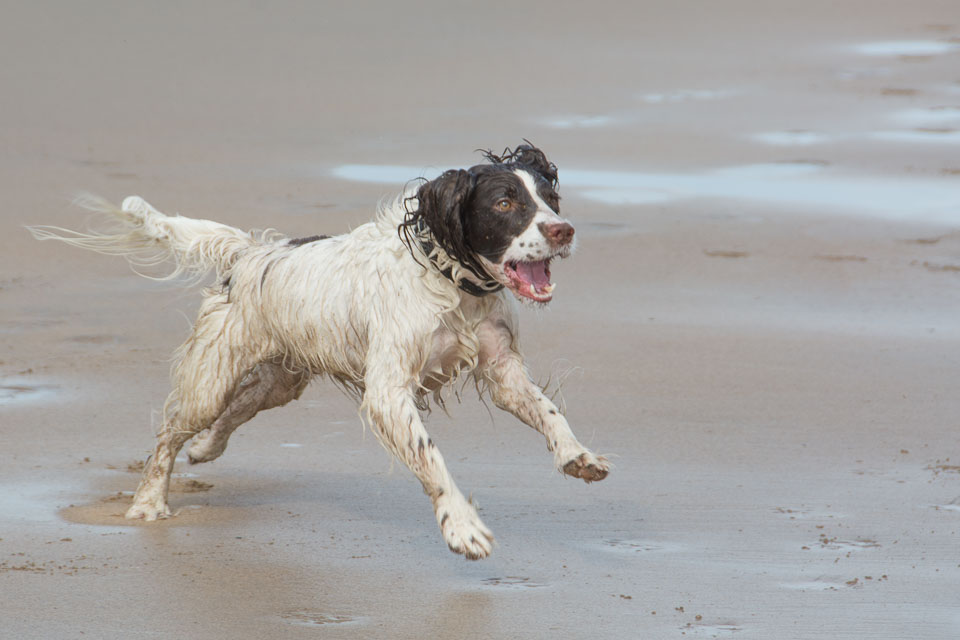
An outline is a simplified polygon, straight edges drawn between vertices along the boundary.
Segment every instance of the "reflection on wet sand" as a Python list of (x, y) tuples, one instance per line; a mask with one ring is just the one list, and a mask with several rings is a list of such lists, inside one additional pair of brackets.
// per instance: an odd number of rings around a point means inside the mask
[(53, 401), (57, 396), (60, 388), (58, 385), (41, 383), (29, 378), (0, 378), (0, 411), (5, 406), (18, 406), (26, 404), (44, 404)]
[[(561, 187), (574, 190), (580, 197), (612, 205), (649, 205), (693, 199), (727, 199), (771, 203), (792, 211), (820, 213), (825, 209), (841, 214), (867, 215), (880, 218), (939, 223), (956, 220), (960, 209), (960, 189), (954, 180), (938, 178), (901, 177), (894, 181), (879, 176), (861, 175), (815, 161), (803, 161), (737, 166), (690, 173), (654, 173), (620, 170), (610, 171), (570, 168), (560, 169)], [(408, 166), (368, 165), (340, 165), (331, 171), (332, 175), (345, 180), (391, 184), (401, 184), (412, 176), (432, 177), (437, 173)]]
[(857, 53), (868, 56), (933, 56), (945, 54), (960, 50), (960, 44), (953, 42), (934, 40), (903, 40), (901, 41), (890, 41), (867, 43), (856, 45), (851, 49)]

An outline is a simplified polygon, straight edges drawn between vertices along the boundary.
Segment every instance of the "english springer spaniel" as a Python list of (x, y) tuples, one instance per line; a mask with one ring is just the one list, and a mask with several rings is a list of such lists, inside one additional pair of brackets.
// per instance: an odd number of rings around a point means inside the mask
[(524, 144), (498, 155), (486, 151), (487, 164), (447, 171), (381, 207), (375, 220), (344, 235), (289, 239), (274, 233), (251, 233), (211, 221), (162, 214), (138, 196), (127, 197), (119, 210), (99, 201), (94, 207), (112, 214), (123, 224), (122, 232), (85, 234), (54, 227), (31, 227), (36, 239), (55, 239), (101, 253), (125, 255), (135, 266), (170, 260), (176, 265), (169, 277), (217, 271), (215, 285), (207, 288), (191, 335), (176, 353), (171, 392), (165, 403), (158, 440), (126, 517), (152, 520), (171, 516), (167, 495), (175, 458), (184, 444), (193, 437), (188, 454), (191, 463), (209, 462), (222, 454), (233, 431), (260, 411), (283, 405), (299, 397), (312, 376), (326, 375), (360, 400), (361, 413), (381, 444), (415, 473), (431, 500), (442, 535), (451, 550), (474, 560), (490, 555), (494, 537), (454, 481), (420, 417), (431, 395), (442, 405), (442, 389), (468, 373), (495, 404), (543, 434), (559, 471), (590, 483), (607, 477), (609, 462), (580, 445), (560, 411), (531, 380), (518, 347), (515, 299), (543, 306), (553, 298), (550, 261), (568, 256), (574, 248), (574, 227), (559, 215), (558, 170), (534, 145)]

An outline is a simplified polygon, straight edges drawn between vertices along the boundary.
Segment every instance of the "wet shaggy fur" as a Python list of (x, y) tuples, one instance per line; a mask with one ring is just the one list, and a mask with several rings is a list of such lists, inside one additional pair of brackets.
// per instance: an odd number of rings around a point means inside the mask
[(260, 411), (285, 404), (299, 397), (312, 377), (327, 376), (358, 397), (362, 415), (380, 443), (416, 475), (430, 499), (442, 536), (451, 550), (473, 560), (490, 555), (494, 539), (472, 503), (459, 491), (420, 416), (427, 399), (466, 374), (500, 407), (543, 434), (559, 471), (587, 482), (601, 480), (608, 474), (608, 462), (580, 445), (559, 410), (530, 379), (518, 346), (516, 300), (545, 305), (553, 295), (548, 263), (573, 251), (573, 225), (560, 217), (556, 167), (529, 143), (501, 155), (487, 154), (488, 163), (467, 169), (451, 170), (382, 206), (375, 220), (341, 236), (290, 239), (275, 233), (253, 234), (217, 222), (163, 214), (137, 196), (127, 197), (119, 209), (99, 202), (96, 206), (121, 224), (116, 233), (79, 233), (52, 227), (30, 228), (37, 239), (54, 239), (103, 253), (123, 255), (136, 265), (172, 262), (171, 277), (216, 271), (215, 285), (206, 289), (192, 334), (176, 353), (171, 392), (165, 404), (156, 444), (126, 517), (150, 520), (172, 516), (166, 499), (175, 457), (191, 437), (190, 462), (206, 462), (221, 456), (233, 431)]

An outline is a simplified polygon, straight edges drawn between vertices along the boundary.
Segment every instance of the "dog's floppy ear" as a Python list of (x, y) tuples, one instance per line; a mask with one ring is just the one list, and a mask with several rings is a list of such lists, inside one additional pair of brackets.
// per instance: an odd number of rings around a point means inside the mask
[(450, 257), (467, 266), (478, 266), (473, 252), (466, 242), (464, 227), (464, 215), (476, 184), (476, 177), (468, 171), (461, 169), (453, 169), (445, 172), (437, 178), (422, 185), (417, 192), (418, 208), (414, 216), (423, 222), (429, 229), (434, 240)]

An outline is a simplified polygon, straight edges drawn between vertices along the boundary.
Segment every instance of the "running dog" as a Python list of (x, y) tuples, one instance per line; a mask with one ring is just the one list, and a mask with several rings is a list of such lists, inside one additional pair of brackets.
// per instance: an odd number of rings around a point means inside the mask
[(136, 265), (172, 261), (172, 277), (216, 271), (215, 285), (207, 287), (192, 334), (178, 350), (172, 370), (173, 389), (165, 403), (156, 445), (126, 517), (153, 520), (172, 515), (166, 499), (174, 460), (186, 441), (194, 439), (187, 453), (192, 463), (212, 461), (223, 453), (232, 431), (261, 411), (298, 399), (311, 377), (326, 375), (358, 398), (363, 416), (380, 443), (416, 475), (430, 499), (444, 539), (451, 550), (472, 560), (489, 556), (495, 538), (454, 482), (420, 417), (431, 395), (442, 404), (441, 390), (468, 373), (493, 402), (542, 434), (560, 472), (590, 482), (606, 478), (610, 464), (580, 444), (560, 411), (531, 379), (518, 346), (517, 301), (544, 306), (552, 300), (551, 261), (569, 256), (574, 249), (574, 227), (559, 215), (558, 170), (538, 147), (524, 144), (500, 154), (485, 152), (487, 162), (467, 169), (454, 169), (409, 189), (390, 203), (381, 206), (375, 219), (345, 235), (290, 239), (274, 232), (252, 233), (212, 221), (163, 214), (136, 195), (126, 198), (119, 209), (102, 203), (97, 207), (115, 217), (123, 226), (117, 233), (79, 233), (56, 227), (30, 227), (35, 238), (57, 240), (107, 254), (123, 255)]

